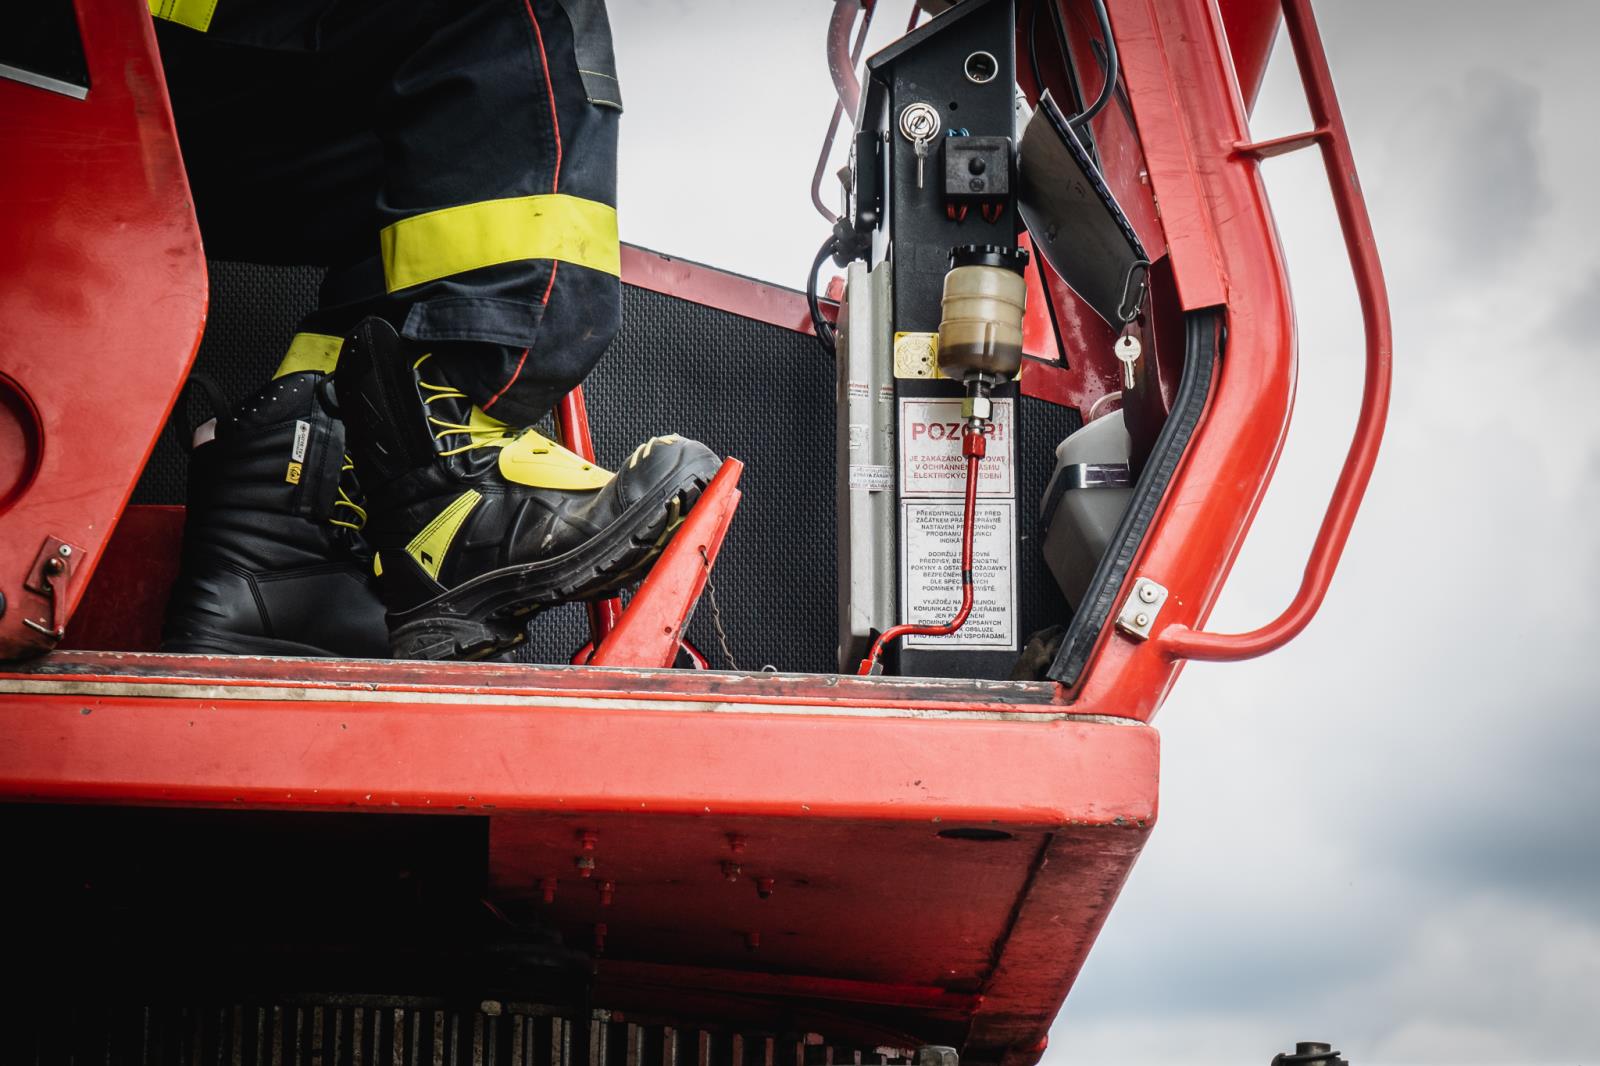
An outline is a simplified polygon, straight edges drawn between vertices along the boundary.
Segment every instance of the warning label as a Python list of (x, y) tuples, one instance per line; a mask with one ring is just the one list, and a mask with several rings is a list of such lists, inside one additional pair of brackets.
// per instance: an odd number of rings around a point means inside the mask
[[(959, 502), (905, 499), (902, 503), (902, 529), (901, 582), (908, 621), (932, 625), (950, 620), (959, 608), (961, 599), (961, 548), (963, 505)], [(1014, 649), (1016, 645), (1016, 574), (1011, 564), (1014, 539), (1014, 500), (979, 503), (974, 534), (974, 606), (964, 626), (953, 635), (938, 637), (916, 635), (906, 638), (906, 646), (920, 648)]]
[[(961, 450), (963, 427), (960, 399), (925, 399), (907, 398), (901, 400), (899, 426), (902, 496), (964, 496), (966, 469)], [(1013, 438), (1014, 434), (1013, 399), (993, 400), (994, 417), (988, 428), (987, 454), (979, 466), (979, 495), (1014, 497)]]
[(867, 464), (850, 464), (848, 470), (848, 488), (875, 492), (892, 490), (893, 486), (893, 468), (887, 465)]

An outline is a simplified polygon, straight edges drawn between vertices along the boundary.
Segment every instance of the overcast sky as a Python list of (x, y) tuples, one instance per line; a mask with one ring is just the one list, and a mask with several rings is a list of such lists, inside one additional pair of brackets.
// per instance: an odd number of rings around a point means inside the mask
[[(1600, 639), (1595, 592), (1600, 586), (1600, 357), (1600, 252), (1596, 252), (1600, 7), (1594, 0), (1322, 0), (1318, 8), (1385, 263), (1396, 324), (1395, 398), (1382, 458), (1337, 580), (1317, 622), (1291, 647), (1257, 663), (1190, 666), (1158, 720), (1163, 736), (1162, 817), (1056, 1028), (1045, 1063), (1263, 1063), (1298, 1039), (1332, 1040), (1356, 1066), (1410, 1063), (1596, 1063), (1600, 1052)], [(610, 0), (626, 99), (621, 222), (627, 240), (797, 287), (825, 228), (809, 206), (808, 181), (831, 101), (822, 44), (829, 4), (712, 0)], [(1288, 602), (1347, 441), (1360, 390), (1360, 322), (1318, 162), (1291, 156), (1266, 170), (1294, 284), (1302, 366), (1296, 420), (1279, 473), (1213, 621), (1213, 628), (1251, 628)], [(1258, 137), (1296, 131), (1305, 119), (1291, 57), (1280, 48), (1253, 123)], [(908, 0), (882, 0), (881, 24), (903, 26)]]

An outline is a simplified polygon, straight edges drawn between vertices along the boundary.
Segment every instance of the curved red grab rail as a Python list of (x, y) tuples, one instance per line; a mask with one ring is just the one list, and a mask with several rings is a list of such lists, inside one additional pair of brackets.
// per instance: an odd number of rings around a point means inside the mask
[(1179, 623), (1158, 634), (1157, 645), (1170, 658), (1233, 662), (1272, 652), (1297, 636), (1314, 617), (1325, 597), (1375, 465), (1389, 406), (1392, 363), (1392, 330), (1386, 288), (1370, 222), (1323, 44), (1308, 0), (1283, 0), (1286, 29), (1299, 67), (1315, 128), (1306, 133), (1236, 146), (1236, 153), (1262, 159), (1315, 145), (1320, 147), (1356, 284), (1366, 339), (1365, 380), (1362, 403), (1350, 446), (1294, 600), (1274, 621), (1247, 633), (1221, 634), (1193, 630)]

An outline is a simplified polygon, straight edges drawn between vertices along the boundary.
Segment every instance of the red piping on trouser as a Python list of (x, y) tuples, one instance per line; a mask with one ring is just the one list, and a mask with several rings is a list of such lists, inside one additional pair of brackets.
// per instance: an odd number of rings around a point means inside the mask
[[(551, 192), (559, 192), (559, 179), (563, 153), (560, 128), (549, 64), (540, 26), (530, 0), (524, 0), (524, 5), (534, 32), (539, 51), (541, 66), (546, 86), (555, 140), (555, 161)], [(486, 412), (509, 390), (518, 378), (531, 349), (525, 348), (516, 366), (504, 386), (481, 407)], [(559, 263), (553, 260), (548, 282), (541, 301), (541, 308), (547, 308), (552, 292)]]

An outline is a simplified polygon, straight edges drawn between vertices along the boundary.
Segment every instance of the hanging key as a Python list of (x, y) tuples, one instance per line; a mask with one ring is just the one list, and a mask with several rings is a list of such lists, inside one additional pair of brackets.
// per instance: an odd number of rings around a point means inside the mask
[(924, 168), (929, 149), (941, 130), (942, 122), (938, 111), (927, 103), (917, 102), (909, 105), (901, 111), (898, 124), (900, 132), (912, 145), (917, 164), (917, 186), (920, 190), (924, 184)]
[(1124, 333), (1114, 345), (1114, 355), (1122, 363), (1123, 375), (1123, 387), (1125, 391), (1134, 389), (1136, 383), (1135, 374), (1135, 367), (1142, 354), (1142, 344), (1132, 333)]

